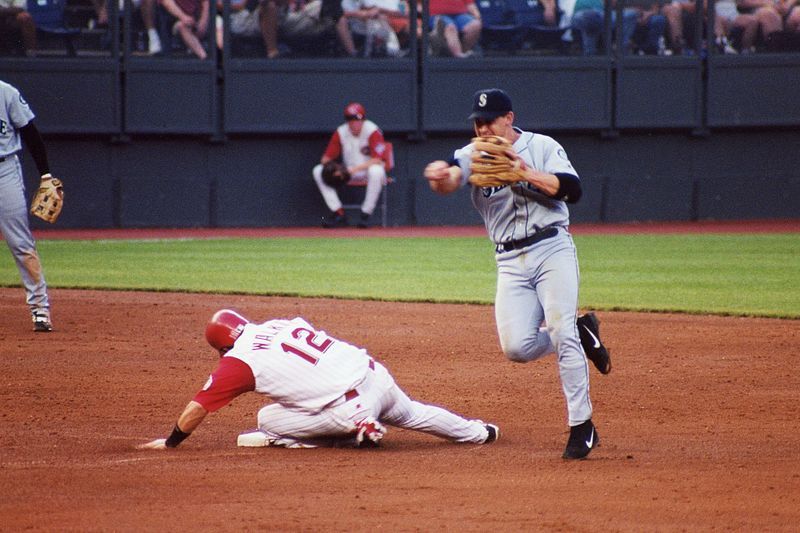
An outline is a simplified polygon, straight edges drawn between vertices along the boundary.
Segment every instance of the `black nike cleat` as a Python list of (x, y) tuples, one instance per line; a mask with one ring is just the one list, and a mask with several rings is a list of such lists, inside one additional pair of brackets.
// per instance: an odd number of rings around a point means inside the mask
[(562, 455), (562, 458), (572, 460), (585, 459), (594, 447), (599, 444), (599, 435), (590, 419), (578, 425), (570, 427), (570, 435), (565, 450)]
[(577, 318), (577, 323), (581, 344), (587, 357), (595, 366), (601, 374), (609, 374), (612, 368), (609, 352), (600, 340), (599, 327), (599, 321), (594, 313), (587, 313)]

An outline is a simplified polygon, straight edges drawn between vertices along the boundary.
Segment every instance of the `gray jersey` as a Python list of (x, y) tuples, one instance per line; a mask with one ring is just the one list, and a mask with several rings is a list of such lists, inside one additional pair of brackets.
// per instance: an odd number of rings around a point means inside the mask
[(34, 118), (34, 114), (27, 103), (16, 88), (0, 80), (0, 158), (11, 155), (21, 150), (21, 140), (17, 130), (25, 126)]
[[(569, 222), (569, 214), (565, 202), (547, 196), (528, 183), (522, 182), (512, 185), (500, 187), (473, 187), (472, 194), (473, 203), (483, 219), (490, 239), (496, 244), (526, 238), (545, 226), (567, 226)], [(521, 134), (513, 146), (517, 154), (530, 166), (540, 171), (553, 174), (560, 173), (577, 174), (560, 144), (549, 136), (524, 131), (514, 128)], [(470, 155), (475, 148), (470, 144), (454, 152), (462, 172), (462, 185), (466, 183), (469, 177)]]

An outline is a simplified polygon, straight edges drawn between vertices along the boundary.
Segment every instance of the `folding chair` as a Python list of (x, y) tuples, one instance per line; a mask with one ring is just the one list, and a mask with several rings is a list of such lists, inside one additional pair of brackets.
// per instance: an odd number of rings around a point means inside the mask
[(27, 10), (30, 14), (38, 31), (51, 35), (62, 36), (64, 40), (67, 56), (77, 56), (74, 40), (81, 32), (79, 28), (67, 28), (65, 20), (65, 0), (27, 0)]
[[(387, 227), (388, 223), (388, 188), (390, 184), (394, 182), (393, 178), (389, 176), (389, 172), (394, 168), (394, 161), (393, 146), (391, 142), (384, 142), (384, 149), (382, 158), (384, 162), (384, 167), (387, 173), (386, 182), (381, 191), (381, 195), (379, 199), (378, 205), (381, 211), (381, 223), (382, 227)], [(349, 187), (366, 187), (367, 183), (367, 179), (352, 179), (347, 185)], [(361, 203), (354, 203), (344, 204), (341, 206), (346, 210), (353, 210), (358, 209), (360, 212)]]

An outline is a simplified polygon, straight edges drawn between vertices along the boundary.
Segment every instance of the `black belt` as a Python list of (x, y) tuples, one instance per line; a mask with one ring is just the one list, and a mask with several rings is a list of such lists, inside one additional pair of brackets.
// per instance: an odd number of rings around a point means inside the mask
[(9, 156), (3, 156), (1, 157), (0, 158), (0, 163), (4, 162)]
[(507, 252), (527, 247), (543, 240), (551, 238), (557, 235), (558, 231), (558, 227), (552, 226), (543, 229), (526, 238), (497, 244), (497, 249), (498, 253)]

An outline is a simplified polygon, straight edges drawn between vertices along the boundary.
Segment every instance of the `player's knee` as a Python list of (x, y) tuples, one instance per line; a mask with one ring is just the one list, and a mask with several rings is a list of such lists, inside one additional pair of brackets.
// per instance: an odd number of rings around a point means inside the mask
[(386, 173), (383, 165), (375, 164), (368, 167), (367, 173), (367, 177), (369, 181), (377, 181), (382, 184), (386, 178)]
[(529, 362), (541, 356), (536, 349), (537, 344), (535, 339), (519, 337), (510, 337), (501, 337), (501, 347), (506, 358), (513, 362), (522, 363)]
[(579, 343), (574, 324), (569, 321), (559, 321), (548, 325), (547, 330), (553, 347), (555, 347), (557, 352), (561, 352), (560, 347), (565, 343), (573, 342), (579, 344)]
[(312, 176), (315, 182), (319, 183), (318, 184), (322, 182), (322, 174), (323, 166), (322, 164), (318, 164), (312, 168)]
[(471, 22), (464, 27), (463, 32), (466, 35), (474, 35), (480, 33), (482, 29), (482, 25), (481, 21), (476, 19)]
[(520, 350), (513, 350), (505, 348), (504, 347), (503, 351), (506, 358), (513, 362), (520, 363), (524, 363), (528, 362), (532, 359), (526, 354)]

